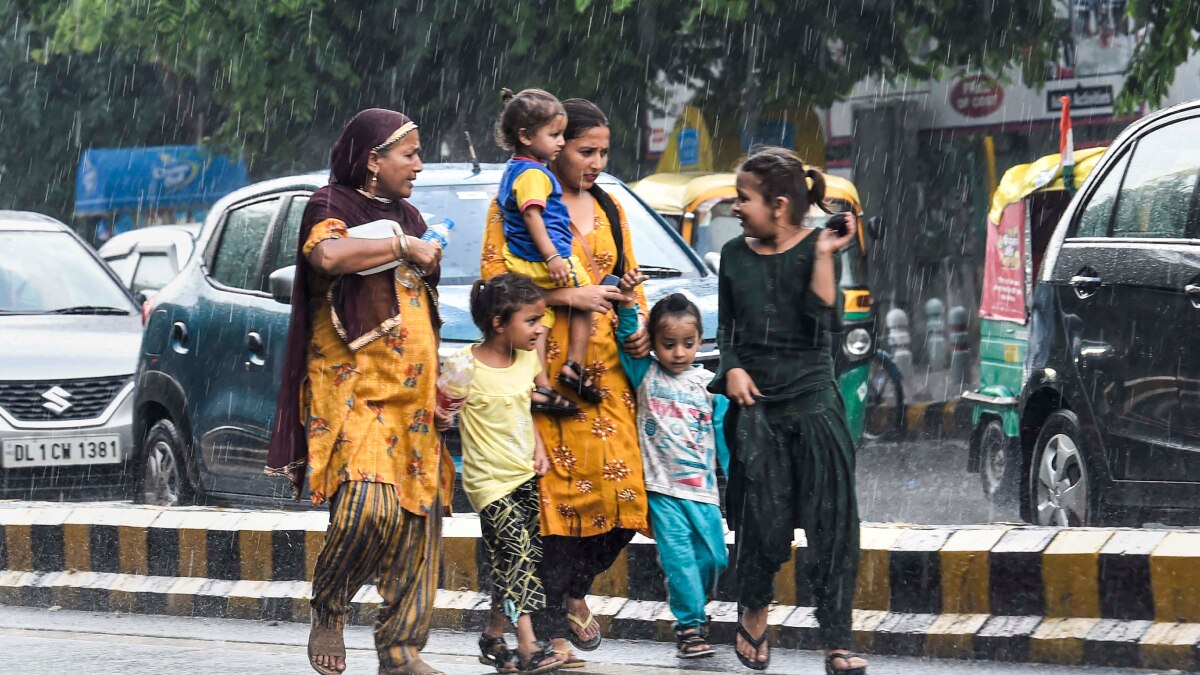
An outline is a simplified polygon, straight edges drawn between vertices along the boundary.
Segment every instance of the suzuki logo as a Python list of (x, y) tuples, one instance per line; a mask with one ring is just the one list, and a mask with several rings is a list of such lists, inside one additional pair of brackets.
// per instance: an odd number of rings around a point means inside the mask
[(67, 410), (73, 406), (70, 393), (58, 386), (55, 386), (42, 394), (42, 398), (47, 400), (42, 406), (60, 416)]

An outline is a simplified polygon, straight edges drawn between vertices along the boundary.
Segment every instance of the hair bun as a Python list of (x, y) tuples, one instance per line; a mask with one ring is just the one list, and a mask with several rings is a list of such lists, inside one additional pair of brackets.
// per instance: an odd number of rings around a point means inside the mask
[(500, 90), (502, 105), (506, 105), (515, 97), (515, 93), (509, 88), (505, 87)]

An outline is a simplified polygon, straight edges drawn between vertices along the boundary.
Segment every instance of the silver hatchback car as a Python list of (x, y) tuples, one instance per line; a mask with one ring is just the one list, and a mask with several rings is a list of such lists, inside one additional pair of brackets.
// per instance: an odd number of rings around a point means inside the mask
[(132, 405), (135, 371), (142, 331), (138, 308), (117, 277), (83, 241), (64, 224), (45, 215), (0, 210), (0, 497), (71, 499), (105, 496), (127, 496), (134, 486), (127, 484), (125, 463), (132, 455)]

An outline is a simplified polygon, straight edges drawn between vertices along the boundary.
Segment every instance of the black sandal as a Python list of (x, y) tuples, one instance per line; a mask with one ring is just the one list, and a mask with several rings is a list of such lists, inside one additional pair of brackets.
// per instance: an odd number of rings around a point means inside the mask
[(585, 384), (587, 377), (586, 371), (580, 363), (568, 359), (563, 365), (574, 373), (574, 377), (559, 373), (557, 381), (567, 387), (586, 401), (595, 404), (599, 403), (604, 399), (601, 391), (593, 385)]
[(677, 642), (677, 657), (683, 659), (691, 659), (715, 656), (715, 650), (707, 641), (703, 630), (698, 627), (691, 627), (680, 630), (676, 630), (675, 635)]
[(519, 663), (517, 672), (523, 675), (540, 675), (558, 670), (565, 661), (560, 654), (556, 653), (549, 643), (539, 641), (534, 644), (539, 648), (527, 660)]
[(478, 642), (481, 652), (479, 659), (481, 664), (493, 667), (500, 673), (517, 673), (517, 657), (508, 647), (504, 636), (490, 637), (485, 636), (480, 637)]
[(579, 414), (580, 410), (577, 405), (554, 390), (546, 387), (536, 386), (532, 392), (545, 396), (549, 400), (545, 402), (531, 401), (531, 412), (556, 416), (571, 417)]
[(852, 658), (863, 658), (859, 655), (848, 651), (843, 653), (837, 652), (827, 655), (825, 661), (825, 669), (827, 675), (866, 675), (867, 671), (867, 666), (863, 666), (852, 668), (840, 669), (834, 668), (833, 663), (836, 660), (844, 660), (848, 666)]
[[(757, 655), (763, 645), (768, 643), (768, 630), (764, 630), (761, 636), (757, 639), (753, 638), (741, 623), (739, 618), (737, 630), (737, 634), (750, 646), (754, 648), (755, 652), (755, 660), (747, 659), (737, 648), (735, 639), (735, 653), (742, 665), (753, 670), (762, 671), (766, 670), (769, 666), (771, 657), (771, 653), (769, 650), (767, 660), (764, 662), (757, 661)], [(829, 663), (827, 659), (826, 666), (828, 670)]]

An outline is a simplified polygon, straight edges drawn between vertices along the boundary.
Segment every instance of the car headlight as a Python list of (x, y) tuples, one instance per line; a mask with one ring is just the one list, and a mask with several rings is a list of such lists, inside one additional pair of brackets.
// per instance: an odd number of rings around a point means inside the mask
[(843, 349), (846, 354), (852, 357), (861, 357), (865, 355), (871, 350), (872, 339), (868, 331), (863, 328), (855, 328), (848, 333), (843, 343)]

